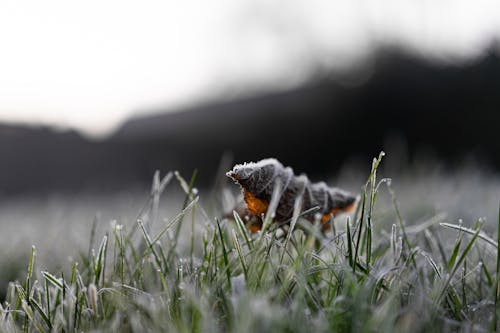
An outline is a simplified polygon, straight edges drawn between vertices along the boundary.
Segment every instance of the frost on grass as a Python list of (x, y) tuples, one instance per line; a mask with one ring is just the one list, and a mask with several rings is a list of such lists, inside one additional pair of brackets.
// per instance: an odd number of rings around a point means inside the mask
[[(499, 318), (495, 312), (498, 271), (496, 264), (496, 237), (487, 221), (467, 221), (461, 224), (452, 219), (453, 214), (425, 216), (416, 221), (403, 206), (407, 204), (397, 188), (397, 177), (390, 185), (377, 178), (376, 162), (361, 190), (360, 206), (350, 221), (336, 221), (337, 232), (327, 237), (312, 226), (280, 237), (271, 229), (255, 238), (247, 233), (242, 223), (222, 218), (222, 211), (210, 206), (202, 191), (195, 191), (192, 183), (175, 174), (185, 195), (174, 203), (157, 175), (150, 198), (127, 217), (112, 217), (116, 222), (103, 223), (90, 232), (91, 223), (84, 223), (85, 243), (65, 245), (54, 242), (61, 254), (50, 258), (40, 245), (23, 262), (23, 274), (6, 287), (0, 310), (0, 330), (7, 332), (32, 331), (110, 331), (153, 332), (176, 331), (213, 332), (347, 332), (398, 332), (485, 331), (494, 330)], [(146, 218), (157, 218), (155, 224), (145, 224)], [(47, 267), (51, 259), (56, 260), (57, 268)], [(66, 261), (68, 254), (75, 258), (71, 264)], [(305, 222), (297, 217), (297, 225)]]

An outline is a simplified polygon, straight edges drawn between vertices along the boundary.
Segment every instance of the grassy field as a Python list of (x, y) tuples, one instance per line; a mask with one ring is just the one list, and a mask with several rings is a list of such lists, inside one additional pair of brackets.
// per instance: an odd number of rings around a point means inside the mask
[[(335, 221), (335, 230), (325, 236), (318, 227), (302, 220), (297, 210), (291, 224), (292, 232), (284, 235), (272, 222), (272, 210), (266, 215), (263, 232), (250, 234), (237, 214), (224, 218), (232, 199), (226, 190), (200, 193), (194, 187), (194, 178), (185, 181), (179, 174), (155, 175), (151, 192), (144, 206), (131, 204), (122, 197), (116, 199), (120, 206), (118, 215), (100, 217), (113, 223), (73, 222), (54, 235), (57, 226), (14, 223), (9, 229), (3, 228), (3, 244), (27, 234), (32, 244), (42, 243), (43, 247), (24, 248), (4, 246), (5, 257), (1, 259), (3, 279), (17, 280), (6, 285), (1, 306), (0, 331), (11, 332), (33, 331), (214, 332), (400, 332), (495, 331), (499, 322), (498, 287), (499, 272), (498, 227), (498, 178), (482, 182), (482, 189), (470, 176), (462, 182), (445, 182), (440, 174), (425, 174), (426, 182), (415, 181), (416, 175), (401, 179), (402, 190), (395, 191), (397, 179), (391, 181), (377, 176), (380, 155), (362, 185), (358, 210), (352, 215)], [(178, 183), (183, 191), (182, 199), (165, 196), (164, 191)], [(441, 214), (440, 208), (451, 210), (453, 216)], [(350, 176), (342, 175), (346, 183)], [(71, 220), (71, 213), (63, 218)], [(477, 218), (476, 212), (486, 217)]]

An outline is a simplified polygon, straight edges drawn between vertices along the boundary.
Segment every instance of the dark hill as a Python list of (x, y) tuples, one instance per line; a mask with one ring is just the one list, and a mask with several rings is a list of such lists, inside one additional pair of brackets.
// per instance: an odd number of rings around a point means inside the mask
[(385, 55), (376, 63), (374, 75), (365, 84), (355, 87), (347, 87), (331, 80), (319, 81), (293, 91), (198, 107), (176, 113), (163, 113), (130, 120), (110, 140), (133, 145), (150, 171), (154, 166), (174, 164), (182, 168), (199, 167), (212, 173), (223, 151), (234, 152), (236, 161), (255, 160), (264, 157), (275, 156), (298, 169), (319, 175), (333, 171), (348, 157), (358, 156), (369, 165), (371, 157), (383, 149), (388, 138), (396, 136), (403, 140), (411, 157), (418, 151), (431, 152), (452, 166), (472, 154), (494, 166), (500, 167), (500, 59), (494, 52), (479, 61), (463, 66), (438, 66), (398, 54)]
[(395, 135), (404, 140), (410, 157), (420, 150), (431, 151), (450, 166), (461, 162), (466, 155), (474, 154), (493, 167), (500, 168), (500, 59), (494, 52), (475, 62), (461, 66), (438, 66), (398, 53), (378, 55), (373, 75), (365, 84), (349, 88), (333, 80), (318, 80), (296, 90), (225, 102), (213, 103), (175, 112), (156, 110), (153, 115), (130, 119), (112, 137), (100, 142), (91, 142), (72, 132), (55, 132), (45, 128), (26, 128), (17, 126), (0, 126), (0, 188), (4, 193), (60, 189), (80, 189), (86, 186), (96, 186), (102, 189), (124, 187), (133, 182), (149, 182), (155, 169), (167, 170), (179, 169), (187, 174), (197, 167), (200, 171), (200, 180), (207, 182), (212, 180), (222, 154), (226, 152), (234, 153), (235, 160), (239, 162), (275, 156), (298, 171), (304, 171), (318, 177), (335, 171), (348, 158), (359, 155), (363, 163), (369, 165), (371, 157), (383, 149), (388, 137)]

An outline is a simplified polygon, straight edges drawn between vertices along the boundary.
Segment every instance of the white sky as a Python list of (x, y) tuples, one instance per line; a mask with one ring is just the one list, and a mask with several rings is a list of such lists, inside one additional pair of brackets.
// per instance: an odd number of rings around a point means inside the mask
[(325, 0), (283, 1), (271, 0), (156, 1), (98, 0), (0, 0), (0, 121), (38, 123), (77, 128), (92, 136), (106, 134), (134, 112), (162, 106), (170, 109), (218, 95), (227, 96), (243, 90), (293, 86), (305, 80), (314, 68), (329, 70), (357, 65), (376, 45), (387, 43), (402, 44), (424, 55), (444, 59), (466, 59), (479, 55), (493, 38), (500, 38), (500, 0), (347, 0), (343, 1)]

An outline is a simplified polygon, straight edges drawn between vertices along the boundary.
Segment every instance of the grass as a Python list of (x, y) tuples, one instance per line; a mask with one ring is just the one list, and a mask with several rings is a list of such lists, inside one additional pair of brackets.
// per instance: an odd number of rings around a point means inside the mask
[[(345, 230), (338, 223), (333, 234), (323, 235), (318, 226), (303, 221), (296, 204), (290, 234), (283, 235), (273, 226), (271, 210), (265, 217), (264, 232), (252, 236), (245, 227), (242, 218), (234, 211), (234, 219), (221, 219), (220, 209), (210, 213), (203, 205), (195, 188), (196, 172), (188, 182), (178, 174), (169, 173), (162, 179), (155, 173), (150, 198), (133, 225), (113, 224), (108, 232), (100, 235), (92, 228), (89, 249), (80, 249), (80, 255), (65, 270), (49, 272), (41, 270), (35, 246), (26, 264), (25, 279), (9, 283), (5, 299), (1, 305), (0, 332), (64, 331), (181, 332), (323, 332), (395, 332), (496, 331), (499, 318), (500, 231), (495, 242), (482, 228), (484, 223), (480, 218), (472, 227), (446, 222), (439, 216), (416, 226), (408, 226), (400, 210), (396, 194), (389, 179), (377, 179), (377, 171), (382, 159), (382, 153), (374, 162), (361, 194), (360, 205), (354, 215), (346, 221)], [(185, 200), (179, 213), (168, 221), (161, 221), (159, 214), (160, 197), (175, 177), (185, 193)], [(381, 192), (390, 193), (395, 220), (378, 211), (377, 201)], [(188, 247), (181, 246), (181, 228), (189, 228)], [(445, 233), (453, 235), (454, 241), (445, 241)], [(194, 228), (202, 228), (201, 237)]]

